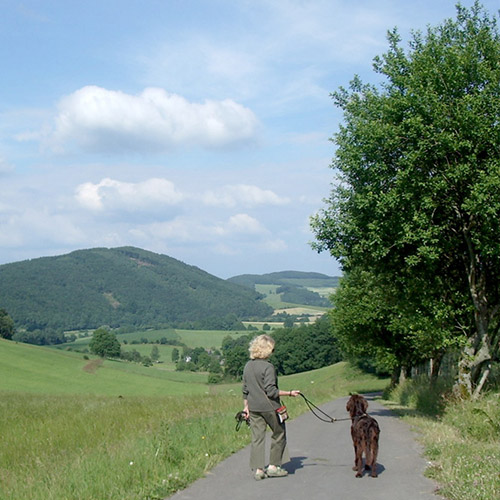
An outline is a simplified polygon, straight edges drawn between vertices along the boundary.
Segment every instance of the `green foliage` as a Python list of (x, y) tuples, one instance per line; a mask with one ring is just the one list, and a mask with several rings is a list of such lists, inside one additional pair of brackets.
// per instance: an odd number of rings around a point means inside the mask
[(253, 337), (252, 335), (244, 335), (235, 339), (230, 336), (226, 336), (222, 344), (222, 352), (224, 360), (224, 372), (226, 376), (236, 379), (241, 379), (244, 367), (249, 358), (249, 351), (248, 353), (249, 344)]
[(37, 259), (0, 266), (0, 303), (6, 307), (18, 328), (31, 331), (51, 328), (57, 330), (74, 330), (93, 329), (105, 324), (113, 328), (121, 326), (149, 327), (163, 325), (228, 329), (241, 328), (240, 319), (254, 317), (264, 317), (273, 312), (271, 308), (259, 300), (259, 296), (256, 292), (219, 278), (169, 257), (130, 247), (112, 249), (99, 248), (74, 252), (61, 256)]
[(277, 289), (276, 293), (281, 294), (281, 298), (283, 302), (322, 307), (330, 307), (331, 305), (328, 299), (323, 298), (317, 293), (306, 289), (291, 285), (282, 285)]
[(14, 326), (14, 322), (5, 309), (0, 308), (0, 337), (7, 339), (12, 339), (15, 331)]
[[(408, 293), (401, 295), (400, 288), (368, 271), (356, 269), (346, 275), (332, 299), (334, 307), (329, 313), (333, 327), (335, 337), (339, 340), (342, 349), (350, 359), (360, 362), (363, 367), (368, 363), (377, 372), (389, 373), (394, 372), (397, 376), (401, 367), (409, 367), (417, 365), (430, 358), (439, 360), (447, 349), (451, 347), (456, 336), (454, 327), (450, 330), (443, 318), (444, 304), (433, 300), (417, 302), (417, 298)], [(425, 291), (418, 291), (419, 298), (423, 300), (426, 296)]]
[[(279, 373), (286, 375), (309, 371), (330, 365), (341, 360), (342, 356), (335, 337), (333, 335), (329, 318), (325, 315), (311, 325), (303, 325), (297, 328), (286, 328), (273, 330), (269, 333), (276, 341), (275, 350), (271, 360)], [(224, 372), (226, 376), (238, 379), (242, 376), (244, 367), (249, 358), (248, 348), (253, 335), (246, 335), (236, 339), (227, 335), (222, 344), (222, 350), (224, 362)]]
[(180, 356), (179, 350), (176, 348), (175, 347), (172, 351), (171, 358), (174, 363), (178, 361)]
[(100, 328), (95, 330), (89, 345), (90, 352), (104, 358), (108, 357), (111, 358), (116, 358), (120, 356), (121, 352), (121, 348), (115, 334), (104, 328)]
[(57, 331), (51, 328), (47, 328), (42, 330), (35, 329), (30, 331), (22, 330), (17, 331), (11, 338), (17, 342), (20, 342), (38, 345), (55, 345), (65, 343), (67, 342), (68, 338), (62, 331)]
[(329, 318), (325, 315), (312, 325), (304, 325), (297, 328), (274, 330), (271, 335), (276, 341), (275, 350), (271, 360), (276, 367), (279, 373), (287, 375), (316, 369), (333, 364), (343, 359), (336, 339), (333, 334)]
[[(331, 96), (344, 113), (344, 123), (334, 138), (337, 148), (333, 166), (340, 174), (326, 209), (311, 220), (318, 250), (327, 250), (340, 261), (346, 273), (368, 273), (379, 290), (369, 313), (385, 324), (384, 331), (397, 340), (405, 360), (411, 360), (420, 346), (437, 352), (448, 343), (467, 343), (461, 371), (468, 393), (478, 383), (490, 360), (498, 357), (500, 297), (500, 167), (500, 67), (498, 63), (500, 40), (496, 19), (490, 18), (477, 2), (470, 10), (457, 5), (457, 18), (444, 21), (440, 26), (428, 28), (426, 34), (414, 33), (407, 53), (400, 45), (401, 40), (396, 30), (388, 34), (389, 51), (375, 60), (374, 69), (384, 80), (380, 86), (367, 85), (354, 77), (349, 89), (341, 88)], [(377, 350), (382, 333), (357, 320), (359, 327), (368, 326), (368, 339)]]
[(152, 361), (158, 361), (160, 357), (158, 346), (154, 345), (151, 350), (151, 352), (150, 357)]

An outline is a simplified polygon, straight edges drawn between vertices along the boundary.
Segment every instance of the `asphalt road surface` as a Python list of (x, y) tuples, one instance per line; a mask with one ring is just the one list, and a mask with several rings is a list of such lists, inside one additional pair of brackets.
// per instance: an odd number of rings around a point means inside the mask
[[(268, 478), (256, 482), (249, 467), (249, 447), (234, 454), (219, 464), (203, 478), (170, 497), (171, 500), (291, 500), (297, 499), (318, 500), (437, 500), (441, 497), (434, 494), (435, 484), (423, 475), (426, 465), (422, 450), (409, 426), (396, 417), (392, 412), (378, 403), (374, 395), (366, 395), (369, 402), (368, 413), (378, 420), (381, 429), (377, 470), (379, 478), (372, 478), (367, 471), (362, 478), (356, 478), (353, 470), (354, 456), (350, 432), (350, 422), (345, 407), (348, 397), (340, 398), (319, 407), (324, 411), (339, 420), (333, 423), (319, 421), (310, 411), (286, 423), (291, 461), (282, 465), (290, 474), (282, 478)], [(269, 434), (267, 440), (267, 452), (269, 452)], [(243, 428), (238, 432), (249, 432)]]

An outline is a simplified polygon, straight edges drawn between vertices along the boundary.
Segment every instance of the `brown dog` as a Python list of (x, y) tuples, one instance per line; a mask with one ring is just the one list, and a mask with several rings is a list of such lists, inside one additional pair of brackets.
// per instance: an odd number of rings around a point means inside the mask
[(377, 421), (365, 413), (368, 407), (368, 403), (364, 397), (360, 395), (352, 395), (346, 405), (346, 409), (349, 413), (352, 421), (351, 430), (351, 434), (353, 442), (355, 455), (355, 465), (352, 469), (357, 471), (356, 477), (362, 477), (363, 463), (363, 452), (365, 455), (365, 470), (371, 470), (371, 477), (377, 477), (377, 465), (378, 445), (380, 430)]

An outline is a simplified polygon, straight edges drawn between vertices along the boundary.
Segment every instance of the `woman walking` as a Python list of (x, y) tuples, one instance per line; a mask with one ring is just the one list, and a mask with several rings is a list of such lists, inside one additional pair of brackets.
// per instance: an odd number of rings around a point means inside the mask
[[(287, 447), (285, 422), (280, 420), (276, 411), (282, 405), (279, 397), (286, 396), (296, 397), (300, 394), (300, 390), (283, 391), (279, 389), (275, 367), (269, 362), (269, 358), (274, 350), (275, 340), (267, 335), (260, 335), (251, 342), (249, 347), (250, 359), (245, 366), (243, 374), (243, 383), (244, 411), (246, 418), (249, 418), (252, 435), (250, 463), (251, 469), (255, 471), (255, 479), (259, 480), (269, 477), (283, 477), (288, 475), (287, 471), (282, 468), (282, 464), (290, 460)], [(265, 439), (267, 427), (272, 430), (269, 467), (265, 468)]]

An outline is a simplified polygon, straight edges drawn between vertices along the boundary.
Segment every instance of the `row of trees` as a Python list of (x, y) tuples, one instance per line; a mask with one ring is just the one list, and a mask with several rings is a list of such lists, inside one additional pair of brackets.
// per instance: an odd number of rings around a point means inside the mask
[[(298, 327), (282, 328), (268, 332), (276, 341), (275, 350), (271, 359), (278, 372), (285, 375), (312, 370), (327, 366), (342, 360), (343, 356), (336, 338), (328, 315), (325, 315), (309, 326), (305, 324)], [(227, 376), (238, 379), (242, 376), (244, 367), (249, 358), (248, 347), (253, 335), (245, 335), (235, 339), (229, 336), (224, 339), (222, 345), (222, 354), (224, 362), (224, 372)]]
[(469, 10), (458, 5), (456, 19), (449, 19), (436, 27), (428, 27), (426, 33), (413, 33), (407, 52), (403, 49), (396, 29), (388, 34), (389, 51), (374, 60), (374, 71), (384, 79), (379, 86), (366, 84), (356, 77), (347, 89), (341, 88), (331, 96), (344, 114), (344, 122), (333, 140), (337, 147), (332, 167), (338, 172), (338, 179), (325, 208), (311, 219), (316, 241), (313, 246), (319, 251), (327, 250), (341, 262), (345, 277), (334, 298), (334, 308), (331, 314), (335, 334), (346, 352), (359, 356), (370, 356), (396, 373), (429, 359), (434, 359), (434, 376), (445, 352), (455, 348), (461, 352), (456, 389), (462, 395), (478, 395), (499, 357), (500, 270), (500, 40), (496, 17), (490, 17), (477, 1)]
[(90, 352), (103, 358), (118, 358), (132, 362), (141, 363), (147, 366), (151, 366), (151, 364), (159, 359), (159, 350), (157, 345), (153, 345), (150, 356), (142, 356), (138, 351), (134, 349), (130, 351), (123, 351), (115, 333), (110, 331), (107, 328), (101, 327), (94, 331), (92, 338), (89, 344), (89, 348)]

